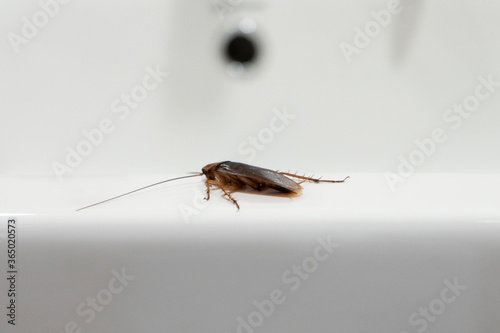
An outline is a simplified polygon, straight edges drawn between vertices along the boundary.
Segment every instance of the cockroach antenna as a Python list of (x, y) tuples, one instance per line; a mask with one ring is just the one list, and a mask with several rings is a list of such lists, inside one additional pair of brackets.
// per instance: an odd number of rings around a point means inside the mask
[(154, 186), (173, 181), (182, 179), (196, 177), (201, 176), (204, 174), (202, 173), (194, 173), (196, 174), (185, 176), (183, 176), (166, 180), (162, 181), (146, 186), (137, 189), (117, 196), (113, 197), (97, 203), (80, 208), (75, 211), (79, 211), (85, 209), (102, 204), (103, 203), (114, 200), (127, 195), (140, 191)]

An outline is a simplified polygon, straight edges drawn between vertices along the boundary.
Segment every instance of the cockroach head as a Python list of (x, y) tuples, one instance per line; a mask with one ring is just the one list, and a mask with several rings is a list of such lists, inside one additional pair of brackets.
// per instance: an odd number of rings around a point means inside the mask
[(215, 173), (220, 163), (221, 162), (219, 162), (215, 163), (209, 164), (202, 168), (202, 170), (203, 174), (208, 178), (206, 179), (215, 179), (214, 173)]

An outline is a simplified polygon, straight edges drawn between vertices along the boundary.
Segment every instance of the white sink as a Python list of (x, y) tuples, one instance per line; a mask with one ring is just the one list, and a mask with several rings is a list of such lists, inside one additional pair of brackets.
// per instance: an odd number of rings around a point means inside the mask
[[(131, 189), (126, 183), (139, 184), (152, 181), (153, 177), (127, 177), (74, 179), (58, 190), (46, 179), (1, 180), (2, 188), (16, 188), (16, 196), (25, 194), (24, 204), (9, 198), (5, 201), (9, 214), (0, 216), (4, 223), (13, 216), (17, 222), (17, 307), (20, 314), (15, 328), (25, 332), (42, 329), (56, 332), (68, 329), (97, 332), (137, 332), (147, 326), (149, 331), (260, 332), (288, 331), (345, 332), (492, 332), (500, 323), (495, 311), (500, 307), (500, 239), (499, 208), (493, 192), (476, 192), (487, 179), (492, 189), (500, 185), (500, 176), (421, 174), (401, 194), (382, 189), (383, 174), (353, 174), (345, 184), (304, 184), (304, 195), (294, 199), (237, 193), (241, 211), (214, 191), (208, 204), (201, 199), (205, 187), (201, 180), (186, 180), (174, 186), (165, 185), (75, 213), (75, 209), (85, 205)], [(9, 289), (6, 281), (2, 279), (2, 290)], [(1, 327), (12, 330), (4, 321)]]
[[(0, 124), (0, 251), (1, 332), (195, 332), (242, 333), (265, 332), (497, 332), (500, 325), (500, 208), (497, 191), (500, 186), (499, 122), (500, 90), (499, 4), (489, 2), (461, 3), (450, 1), (294, 1), (212, 0), (84, 1), (41, 0), (0, 4), (0, 32), (3, 36), (0, 87), (2, 120)], [(203, 201), (205, 188), (201, 177), (163, 185), (82, 211), (76, 209), (155, 182), (200, 170), (204, 165), (228, 159), (277, 170), (306, 173), (333, 179), (351, 178), (343, 184), (304, 184), (303, 196), (294, 199), (236, 193), (241, 211), (214, 191), (209, 202)]]

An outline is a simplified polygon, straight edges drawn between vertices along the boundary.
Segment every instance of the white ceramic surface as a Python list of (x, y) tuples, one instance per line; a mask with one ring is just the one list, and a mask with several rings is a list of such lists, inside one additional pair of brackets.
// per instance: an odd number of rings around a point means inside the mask
[[(94, 1), (31, 0), (0, 3), (0, 74), (0, 332), (8, 332), (316, 332), (498, 332), (500, 325), (500, 208), (499, 201), (500, 43), (499, 2), (490, 1), (304, 1), (200, 0)], [(352, 176), (345, 184), (304, 184), (304, 195), (293, 199), (237, 193), (241, 211), (214, 192), (210, 202), (203, 202), (204, 188), (201, 177), (162, 186), (77, 213), (75, 209), (154, 182), (201, 169), (205, 164), (229, 159), (285, 171), (289, 169), (336, 179)], [(251, 38), (258, 45), (259, 59), (238, 77), (223, 55), (224, 45), (238, 31), (254, 28)], [(9, 218), (16, 221), (14, 269), (9, 263)], [(16, 326), (8, 324), (11, 299), (16, 303)]]

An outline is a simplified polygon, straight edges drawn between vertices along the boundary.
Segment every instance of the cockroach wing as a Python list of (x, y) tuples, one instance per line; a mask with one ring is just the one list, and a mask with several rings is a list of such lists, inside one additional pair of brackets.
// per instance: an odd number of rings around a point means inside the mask
[(248, 178), (255, 182), (262, 184), (262, 188), (272, 188), (285, 193), (291, 193), (300, 194), (302, 187), (297, 183), (283, 175), (275, 171), (242, 163), (228, 161), (219, 163), (218, 168), (222, 170), (226, 173), (234, 176)]

